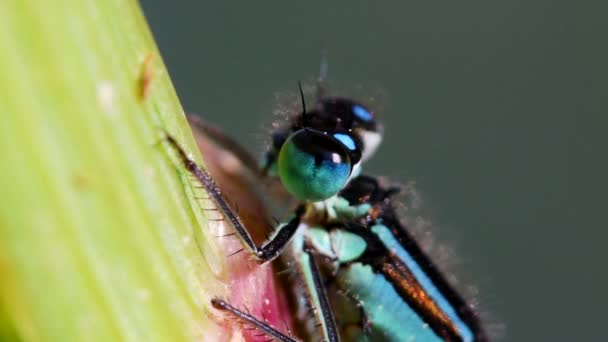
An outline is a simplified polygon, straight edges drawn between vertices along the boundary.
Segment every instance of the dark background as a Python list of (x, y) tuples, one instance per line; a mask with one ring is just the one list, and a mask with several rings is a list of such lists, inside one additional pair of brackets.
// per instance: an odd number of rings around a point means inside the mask
[(312, 80), (318, 73), (321, 49), (328, 50), (330, 79), (346, 90), (361, 84), (372, 93), (386, 93), (382, 118), (387, 127), (385, 141), (365, 170), (402, 181), (415, 180), (438, 227), (438, 239), (457, 250), (459, 279), (477, 286), (482, 310), (488, 313), (488, 322), (504, 326), (500, 341), (590, 341), (603, 339), (607, 306), (606, 241), (605, 199), (607, 167), (604, 136), (608, 106), (608, 1), (397, 1), (393, 2), (261, 1), (166, 1), (144, 0), (142, 4), (184, 107), (219, 124), (247, 146), (260, 146), (263, 124), (269, 122), (276, 91), (296, 91), (296, 80)]

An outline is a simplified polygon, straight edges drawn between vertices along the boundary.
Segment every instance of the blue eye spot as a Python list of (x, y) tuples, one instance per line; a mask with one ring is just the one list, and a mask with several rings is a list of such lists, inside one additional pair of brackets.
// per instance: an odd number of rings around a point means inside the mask
[(363, 107), (359, 105), (355, 105), (351, 108), (356, 117), (363, 121), (369, 122), (368, 121), (373, 121), (373, 116), (368, 110)]
[(350, 135), (337, 133), (333, 135), (333, 137), (340, 141), (340, 142), (350, 150), (353, 151), (356, 149), (356, 145), (353, 139), (349, 136)]

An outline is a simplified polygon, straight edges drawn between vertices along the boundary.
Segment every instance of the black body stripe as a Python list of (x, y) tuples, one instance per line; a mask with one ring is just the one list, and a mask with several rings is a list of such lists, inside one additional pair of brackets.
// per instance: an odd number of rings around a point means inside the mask
[[(367, 227), (357, 224), (348, 224), (344, 228), (364, 238), (368, 246), (365, 252), (357, 261), (371, 266), (375, 273), (382, 274), (386, 280), (392, 284), (400, 298), (410, 306), (433, 330), (437, 335), (448, 341), (452, 341), (457, 342), (463, 339), (456, 333), (453, 328), (448, 326), (428, 310), (425, 310), (426, 307), (406, 293), (403, 286), (400, 286), (399, 281), (409, 279), (410, 285), (415, 283), (418, 287), (422, 288), (413, 274), (409, 269), (406, 264), (399, 259), (395, 260), (380, 238)], [(391, 273), (397, 273), (398, 275), (391, 275)], [(389, 269), (394, 270), (394, 272), (389, 272)]]
[(466, 323), (473, 333), (475, 337), (475, 341), (482, 342), (488, 341), (488, 338), (481, 326), (477, 313), (473, 311), (459, 293), (457, 293), (440, 271), (422, 249), (412, 236), (401, 224), (396, 215), (395, 210), (391, 207), (384, 211), (381, 216), (383, 224), (391, 230), (403, 249), (407, 251), (426, 274), (439, 291), (455, 309), (462, 320)]
[[(365, 218), (363, 233), (371, 234), (373, 238), (379, 240), (378, 236), (370, 232), (368, 227), (374, 224), (378, 221), (390, 229), (397, 241), (403, 249), (407, 251), (438, 290), (456, 311), (460, 318), (469, 328), (473, 333), (475, 341), (486, 342), (488, 338), (482, 327), (477, 314), (454, 289), (406, 228), (402, 225), (392, 204), (392, 196), (400, 191), (396, 187), (382, 187), (377, 178), (365, 175), (361, 175), (349, 182), (345, 189), (341, 191), (340, 195), (347, 199), (351, 205), (357, 205), (363, 203), (369, 203), (377, 209), (378, 216)], [(387, 249), (380, 240), (382, 249)], [(372, 264), (374, 256), (368, 261)]]

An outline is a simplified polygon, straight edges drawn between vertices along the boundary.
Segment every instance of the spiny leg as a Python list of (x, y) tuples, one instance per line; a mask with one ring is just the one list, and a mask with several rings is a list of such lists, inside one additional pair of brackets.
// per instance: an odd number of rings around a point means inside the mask
[[(320, 322), (323, 331), (324, 341), (329, 342), (339, 342), (340, 338), (337, 330), (335, 321), (317, 264), (311, 252), (311, 247), (306, 247), (302, 253), (300, 261), (307, 289), (310, 294), (311, 304), (317, 318)], [(225, 311), (255, 327), (267, 334), (267, 335), (280, 341), (292, 342), (296, 340), (288, 336), (252, 315), (232, 306), (222, 299), (214, 298), (211, 304), (217, 309)]]
[(221, 196), (221, 191), (209, 173), (198, 165), (195, 161), (190, 158), (183, 149), (172, 136), (167, 134), (166, 138), (169, 143), (177, 152), (185, 167), (201, 184), (206, 190), (222, 212), (230, 222), (234, 228), (245, 249), (255, 256), (259, 263), (264, 263), (272, 260), (279, 256), (296, 231), (305, 212), (305, 205), (300, 205), (296, 210), (296, 215), (285, 225), (277, 229), (270, 238), (270, 239), (259, 247), (255, 244), (251, 236), (242, 223), (238, 215), (234, 213), (225, 199)]
[(335, 321), (329, 302), (323, 281), (320, 274), (318, 267), (313, 255), (311, 253), (312, 247), (306, 246), (301, 258), (300, 262), (305, 280), (306, 287), (307, 287), (310, 294), (315, 313), (323, 329), (324, 340), (330, 342), (336, 342), (340, 340)]
[(299, 341), (279, 331), (273, 327), (250, 314), (236, 308), (225, 301), (219, 298), (215, 298), (211, 300), (211, 302), (214, 308), (227, 312), (242, 320), (256, 328), (262, 331), (269, 336), (279, 341), (288, 342), (297, 342)]

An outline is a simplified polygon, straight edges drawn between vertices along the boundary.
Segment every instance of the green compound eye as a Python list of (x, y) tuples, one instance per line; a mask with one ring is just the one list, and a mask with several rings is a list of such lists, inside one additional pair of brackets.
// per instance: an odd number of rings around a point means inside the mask
[(278, 161), (278, 172), (282, 183), (293, 196), (300, 200), (316, 202), (329, 198), (342, 189), (346, 183), (351, 173), (351, 163), (347, 151), (339, 141), (332, 137), (310, 129), (302, 129), (291, 135), (283, 144), (280, 151)]

